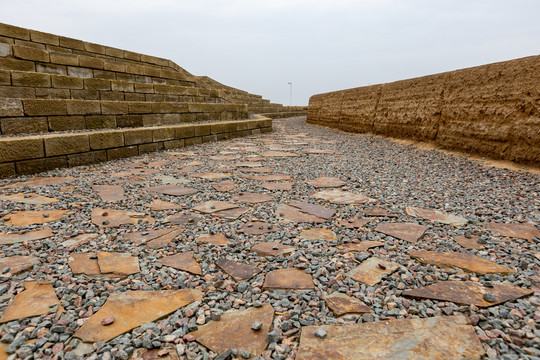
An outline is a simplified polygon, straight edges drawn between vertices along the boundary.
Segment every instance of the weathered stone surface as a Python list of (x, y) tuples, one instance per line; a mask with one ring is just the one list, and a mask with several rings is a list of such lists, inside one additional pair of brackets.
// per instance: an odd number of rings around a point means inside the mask
[(150, 175), (158, 173), (159, 171), (155, 169), (132, 169), (132, 170), (117, 172), (110, 174), (110, 176), (115, 177), (138, 176), (136, 175)]
[(201, 275), (202, 273), (200, 266), (194, 258), (194, 251), (189, 251), (187, 252), (179, 253), (174, 255), (161, 258), (159, 262), (165, 266), (169, 266), (182, 271), (186, 271), (194, 274)]
[(301, 155), (299, 155), (294, 153), (283, 151), (268, 151), (260, 153), (261, 156), (266, 157), (297, 157)]
[[(202, 299), (202, 292), (192, 289), (183, 289), (181, 290), (141, 291), (129, 291), (111, 294), (105, 303), (96, 314), (86, 321), (82, 327), (77, 330), (73, 336), (78, 338), (86, 342), (108, 341), (128, 331), (145, 323), (152, 322), (175, 311), (180, 308), (193, 302)], [(115, 322), (106, 326), (102, 325), (102, 320), (110, 316), (115, 316)]]
[(360, 228), (368, 224), (371, 220), (370, 219), (366, 219), (350, 218), (352, 219), (343, 220), (339, 220), (338, 223), (343, 226), (350, 229), (356, 228)]
[(0, 245), (6, 245), (25, 242), (30, 242), (47, 238), (53, 236), (53, 233), (51, 229), (43, 229), (45, 230), (40, 230), (27, 232), (22, 234), (0, 234)]
[(350, 277), (355, 280), (371, 286), (376, 284), (380, 282), (382, 278), (392, 273), (398, 269), (399, 265), (395, 263), (380, 259), (375, 257), (372, 257), (367, 259), (358, 266), (351, 270), (346, 276)]
[(254, 235), (258, 235), (270, 232), (275, 231), (275, 230), (272, 225), (269, 224), (264, 222), (256, 221), (251, 221), (246, 223), (245, 223), (241, 226), (240, 231), (241, 231), (248, 234)]
[(6, 195), (0, 195), (0, 200), (4, 201), (21, 202), (26, 204), (37, 205), (41, 205), (53, 203), (59, 201), (58, 199), (54, 198), (45, 197), (38, 194), (32, 193), (16, 193), (18, 194)]
[(280, 269), (269, 272), (266, 276), (264, 281), (263, 288), (268, 289), (286, 289), (297, 290), (314, 289), (315, 287), (313, 283), (312, 276), (308, 274), (303, 270), (294, 268), (287, 269)]
[(98, 263), (101, 273), (106, 274), (116, 274), (126, 276), (140, 272), (138, 256), (133, 256), (129, 253), (98, 252), (97, 257)]
[(531, 224), (524, 224), (502, 223), (487, 223), (486, 228), (493, 232), (497, 233), (503, 236), (525, 239), (532, 242), (534, 238), (540, 239), (540, 230), (535, 226)]
[(89, 233), (91, 234), (82, 234), (69, 239), (62, 242), (62, 246), (67, 250), (70, 251), (74, 250), (78, 247), (98, 238), (100, 236), (97, 234), (93, 234)]
[(144, 349), (135, 349), (135, 350), (130, 358), (132, 360), (180, 360), (177, 351), (173, 348), (165, 348), (163, 349), (154, 349), (150, 350)]
[(210, 173), (206, 173), (194, 174), (190, 175), (191, 177), (195, 177), (208, 180), (213, 180), (225, 178), (232, 176), (232, 174), (231, 173), (211, 172)]
[(234, 190), (237, 186), (236, 183), (230, 180), (226, 180), (221, 182), (212, 184), (212, 187), (217, 191), (222, 192), (226, 192)]
[(67, 210), (43, 210), (41, 211), (19, 211), (15, 213), (10, 214), (3, 217), (4, 222), (6, 225), (21, 226), (41, 224), (57, 221), (63, 218), (68, 212)]
[(268, 183), (264, 183), (260, 185), (263, 188), (267, 190), (274, 191), (288, 191), (292, 190), (292, 187), (293, 183), (291, 182), (270, 182)]
[(74, 275), (80, 275), (97, 276), (101, 275), (101, 271), (99, 267), (96, 254), (88, 253), (72, 253), (68, 261), (68, 264), (72, 271)]
[(393, 214), (382, 208), (378, 206), (375, 206), (365, 211), (364, 216), (381, 217), (393, 217), (391, 218), (399, 217), (395, 214)]
[(316, 188), (325, 188), (340, 187), (346, 185), (346, 183), (340, 179), (336, 177), (322, 177), (314, 179), (308, 182), (308, 184)]
[(262, 242), (255, 245), (251, 248), (251, 251), (256, 253), (261, 256), (272, 256), (276, 257), (277, 256), (289, 254), (295, 252), (296, 248), (291, 246), (282, 244), (278, 242)]
[[(197, 341), (214, 352), (220, 354), (232, 348), (246, 350), (255, 356), (259, 356), (267, 346), (266, 338), (269, 332), (273, 321), (274, 311), (270, 304), (266, 303), (261, 307), (242, 310), (233, 310), (222, 313), (220, 321), (214, 321), (199, 327), (196, 331), (191, 333)], [(263, 324), (261, 329), (256, 331), (251, 329), (252, 324), (257, 321)]]
[(393, 237), (413, 243), (416, 243), (420, 239), (427, 229), (427, 227), (420, 225), (412, 223), (379, 223), (375, 229), (377, 231)]
[(466, 218), (439, 210), (433, 209), (426, 209), (414, 207), (406, 207), (404, 212), (408, 215), (438, 222), (445, 224), (456, 226), (461, 226), (466, 224), (469, 222)]
[(464, 248), (474, 250), (480, 250), (484, 248), (484, 244), (478, 243), (479, 236), (472, 236), (468, 238), (464, 236), (455, 236), (453, 239)]
[(326, 303), (328, 307), (336, 316), (340, 316), (346, 314), (354, 314), (367, 313), (371, 312), (371, 309), (358, 299), (339, 292), (335, 292), (330, 295), (322, 297)]
[(516, 270), (510, 269), (490, 261), (471, 254), (456, 252), (417, 251), (410, 251), (409, 255), (421, 262), (437, 266), (449, 268), (456, 267), (468, 272), (473, 272), (477, 274), (501, 274), (506, 275), (517, 272)]
[(348, 205), (360, 205), (376, 201), (361, 194), (357, 194), (337, 189), (330, 190), (326, 190), (315, 193), (311, 197), (328, 201), (333, 204)]
[[(403, 291), (404, 296), (433, 299), (443, 301), (450, 301), (459, 304), (470, 305), (474, 305), (478, 307), (487, 307), (497, 305), (505, 302), (510, 301), (530, 295), (535, 291), (514, 286), (501, 284), (493, 284), (493, 287), (483, 287), (479, 282), (465, 281), (441, 281), (422, 288)], [(491, 293), (494, 297), (494, 301), (489, 302), (484, 299), (485, 293)]]
[(104, 201), (111, 202), (122, 201), (126, 199), (124, 192), (123, 187), (119, 185), (92, 185), (92, 189), (97, 192), (100, 198)]
[(264, 165), (260, 162), (254, 161), (247, 161), (243, 162), (235, 163), (234, 166), (239, 167), (243, 167), (254, 168), (261, 167)]
[(274, 174), (270, 175), (261, 175), (245, 176), (245, 178), (253, 180), (269, 182), (274, 181), (283, 181), (292, 180), (292, 177), (288, 175), (277, 174)]
[(188, 214), (181, 213), (168, 217), (168, 219), (167, 219), (171, 225), (179, 225), (194, 224), (201, 220), (201, 216), (195, 216)]
[(167, 195), (178, 196), (190, 195), (194, 194), (198, 192), (198, 190), (191, 188), (170, 184), (171, 185), (163, 185), (151, 187), (146, 188), (146, 190), (163, 194)]
[(30, 269), (35, 265), (40, 264), (40, 259), (32, 256), (21, 256), (18, 255), (14, 256), (9, 256), (0, 258), (0, 273), (2, 273), (8, 269), (10, 274), (15, 275)]
[(327, 208), (317, 205), (305, 202), (293, 201), (288, 204), (291, 206), (297, 208), (302, 212), (321, 218), (328, 220), (335, 214), (337, 210), (329, 208)]
[(108, 209), (98, 208), (93, 208), (91, 217), (93, 223), (99, 226), (108, 227), (118, 227), (122, 225), (136, 224), (140, 221), (144, 223), (153, 223), (154, 219), (147, 215), (140, 213), (132, 212), (121, 210)]
[(182, 205), (157, 199), (154, 199), (151, 203), (147, 205), (147, 207), (154, 211), (172, 210), (176, 210), (183, 209)]
[(255, 266), (250, 265), (237, 262), (232, 260), (226, 259), (220, 259), (216, 261), (216, 265), (220, 267), (223, 271), (232, 277), (237, 281), (247, 280), (251, 278), (262, 271), (261, 269)]
[(151, 248), (158, 248), (163, 246), (169, 243), (182, 234), (183, 229), (174, 227), (176, 228), (171, 228), (155, 230), (150, 230), (143, 232), (135, 232), (125, 235), (125, 239), (133, 242), (138, 245), (146, 245)]
[(322, 223), (327, 220), (310, 214), (305, 213), (301, 211), (297, 208), (283, 204), (280, 204), (276, 210), (276, 217), (284, 218), (293, 222), (294, 223), (300, 223), (304, 222), (309, 223)]
[(330, 230), (328, 229), (317, 228), (313, 228), (311, 229), (302, 231), (299, 236), (302, 238), (310, 240), (319, 240), (332, 241), (336, 241), (337, 239), (336, 235)]
[[(480, 359), (484, 354), (484, 350), (472, 326), (465, 316), (454, 316), (450, 317), (434, 317), (422, 319), (399, 319), (357, 324), (343, 325), (303, 326), (301, 334), (300, 344), (295, 360), (355, 359), (359, 360), (378, 359), (390, 359), (409, 360), (426, 359), (437, 360)], [(321, 339), (315, 336), (315, 332), (322, 328), (327, 334), (325, 338)]]
[(232, 201), (245, 203), (254, 204), (265, 202), (267, 202), (273, 200), (273, 197), (269, 195), (256, 193), (252, 193), (246, 192), (248, 193), (240, 193), (232, 196)]
[(210, 214), (221, 211), (226, 210), (237, 208), (239, 207), (238, 205), (220, 201), (206, 201), (206, 202), (199, 204), (191, 209), (206, 214)]
[(220, 211), (213, 213), (212, 212), (212, 216), (220, 217), (229, 220), (235, 220), (237, 219), (248, 211), (248, 209), (246, 208), (232, 208), (234, 209), (229, 209)]
[(302, 152), (306, 154), (325, 154), (329, 155), (336, 154), (336, 152), (332, 150), (320, 149), (313, 148), (309, 149), (304, 149)]
[(14, 320), (47, 314), (56, 305), (58, 308), (57, 312), (63, 312), (64, 310), (61, 305), (51, 284), (50, 283), (28, 282), (23, 282), (25, 289), (24, 291), (16, 295), (12, 302), (4, 311), (0, 319), (0, 323), (5, 323)]
[(226, 234), (219, 233), (217, 234), (203, 234), (197, 237), (195, 240), (198, 243), (205, 244), (209, 244), (218, 246), (222, 245), (226, 245), (230, 242), (225, 235)]
[(384, 244), (383, 242), (377, 241), (366, 240), (358, 243), (350, 243), (338, 246), (337, 249), (344, 252), (362, 252), (367, 250), (371, 248), (383, 246)]

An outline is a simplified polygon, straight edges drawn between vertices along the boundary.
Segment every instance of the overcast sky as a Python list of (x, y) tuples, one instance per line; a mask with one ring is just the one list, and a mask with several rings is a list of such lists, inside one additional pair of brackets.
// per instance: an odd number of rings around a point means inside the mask
[(275, 102), (289, 104), (289, 82), (293, 83), (292, 105), (307, 105), (310, 96), (318, 93), (391, 81), (527, 56), (540, 54), (540, 0), (267, 0), (84, 0), (0, 0), (0, 21), (7, 23), (170, 59), (193, 74), (209, 76), (225, 84), (261, 95)]

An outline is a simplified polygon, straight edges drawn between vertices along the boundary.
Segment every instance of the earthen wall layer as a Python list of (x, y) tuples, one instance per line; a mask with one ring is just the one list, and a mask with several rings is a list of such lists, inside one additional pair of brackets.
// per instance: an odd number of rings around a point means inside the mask
[(540, 164), (540, 55), (406, 80), (315, 95), (309, 100), (307, 123), (335, 128), (350, 132), (379, 134), (392, 137), (434, 142), (446, 148), (529, 164)]

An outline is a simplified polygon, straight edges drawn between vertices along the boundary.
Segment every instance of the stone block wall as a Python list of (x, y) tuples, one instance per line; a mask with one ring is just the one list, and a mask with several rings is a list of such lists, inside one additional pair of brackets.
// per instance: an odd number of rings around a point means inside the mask
[(540, 165), (540, 55), (406, 80), (315, 95), (310, 98), (307, 123), (335, 128), (350, 132), (379, 134), (392, 137), (434, 142), (446, 148), (529, 164)]

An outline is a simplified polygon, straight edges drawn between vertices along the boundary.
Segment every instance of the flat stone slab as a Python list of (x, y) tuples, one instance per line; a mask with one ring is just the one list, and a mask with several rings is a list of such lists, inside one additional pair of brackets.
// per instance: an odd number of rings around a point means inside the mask
[(237, 262), (232, 260), (224, 259), (220, 259), (216, 261), (216, 265), (222, 269), (226, 273), (232, 277), (237, 281), (247, 280), (251, 278), (262, 271), (261, 269), (255, 266), (250, 265)]
[(332, 150), (320, 149), (313, 148), (309, 149), (304, 149), (302, 152), (306, 154), (323, 155), (327, 155), (338, 154), (334, 151)]
[(94, 276), (100, 276), (101, 272), (97, 260), (97, 255), (94, 253), (71, 253), (68, 260), (68, 264), (72, 271), (74, 275), (85, 275), (93, 277)]
[(93, 208), (91, 216), (92, 222), (96, 225), (103, 227), (118, 227), (122, 225), (136, 224), (140, 221), (150, 224), (154, 223), (154, 219), (150, 216), (140, 213), (133, 212), (121, 210), (109, 209), (97, 208)]
[(413, 243), (416, 243), (423, 235), (427, 229), (427, 227), (420, 225), (412, 223), (379, 223), (375, 229), (377, 231), (396, 238)]
[[(82, 327), (77, 330), (73, 336), (87, 342), (96, 342), (101, 341), (106, 342), (139, 326), (146, 323), (152, 322), (169, 314), (184, 306), (189, 304), (195, 301), (202, 300), (203, 296), (200, 291), (193, 289), (184, 289), (180, 290), (142, 291), (129, 291), (111, 294), (100, 310), (87, 320)], [(115, 319), (113, 323), (107, 326), (102, 325), (102, 320), (111, 316)]]
[(253, 246), (251, 249), (252, 252), (256, 252), (260, 256), (274, 256), (274, 257), (288, 254), (293, 253), (297, 249), (294, 247), (289, 245), (285, 245), (278, 242), (262, 242)]
[(60, 201), (55, 198), (51, 198), (43, 196), (38, 194), (32, 193), (17, 193), (10, 195), (0, 195), (0, 200), (3, 201), (19, 202), (32, 205), (44, 205)]
[(415, 207), (406, 207), (405, 212), (408, 216), (419, 217), (429, 220), (445, 224), (456, 226), (462, 226), (468, 223), (467, 219), (461, 216), (456, 215), (439, 210), (433, 209), (426, 209)]
[(247, 161), (243, 162), (236, 163), (233, 165), (237, 167), (241, 167), (256, 168), (261, 167), (264, 165), (260, 162), (256, 161)]
[(234, 190), (237, 186), (236, 183), (230, 180), (226, 180), (218, 183), (213, 183), (212, 186), (216, 191), (222, 192), (226, 192)]
[(337, 316), (341, 316), (345, 314), (353, 314), (370, 313), (371, 309), (358, 299), (339, 292), (335, 292), (330, 295), (322, 297), (326, 303), (329, 309)]
[(399, 264), (373, 257), (367, 259), (358, 266), (351, 270), (346, 276), (350, 277), (355, 280), (371, 286), (376, 284), (380, 282), (384, 277), (393, 273), (399, 268)]
[(23, 182), (18, 182), (4, 186), (0, 189), (6, 189), (24, 187), (30, 187), (28, 188), (47, 186), (53, 185), (57, 185), (70, 182), (76, 179), (74, 177), (37, 177), (30, 179)]
[(385, 217), (396, 218), (399, 216), (391, 213), (386, 210), (378, 206), (375, 206), (369, 209), (368, 209), (364, 212), (364, 216), (375, 217)]
[(470, 236), (472, 237), (468, 238), (465, 236), (455, 236), (453, 239), (460, 245), (464, 248), (466, 249), (475, 250), (479, 250), (484, 249), (485, 245), (478, 242), (479, 236)]
[(99, 238), (98, 234), (87, 233), (85, 234), (81, 234), (79, 235), (64, 241), (61, 244), (66, 250), (71, 251), (75, 250), (76, 248), (89, 242), (95, 240)]
[(239, 170), (243, 173), (260, 173), (262, 174), (266, 173), (270, 173), (274, 171), (274, 170), (268, 168), (262, 167), (258, 168), (242, 168)]
[(180, 360), (177, 352), (175, 348), (170, 348), (156, 349), (148, 350), (143, 348), (139, 348), (134, 351), (130, 358), (132, 360)]
[[(452, 302), (465, 305), (474, 305), (478, 307), (487, 307), (497, 305), (508, 301), (512, 301), (516, 299), (531, 295), (535, 291), (514, 286), (501, 284), (493, 284), (493, 287), (483, 287), (479, 282), (465, 281), (441, 281), (422, 288), (407, 290), (401, 294), (405, 296), (417, 298), (425, 298)], [(489, 302), (484, 299), (485, 293), (491, 293), (494, 297), (494, 301)]]
[[(296, 360), (338, 360), (353, 359), (357, 360), (382, 359), (417, 360), (422, 359), (439, 360), (480, 359), (484, 354), (483, 347), (467, 317), (463, 316), (433, 317), (422, 319), (399, 319), (357, 324), (343, 325), (303, 326)], [(327, 335), (322, 339), (315, 335), (316, 330), (324, 330)]]
[(167, 266), (183, 271), (189, 272), (193, 274), (200, 275), (202, 274), (201, 267), (194, 258), (194, 251), (189, 251), (187, 252), (179, 253), (174, 255), (161, 258), (159, 262), (165, 266)]
[[(212, 321), (199, 327), (196, 331), (191, 333), (199, 343), (216, 353), (220, 354), (232, 348), (238, 349), (238, 351), (245, 350), (249, 351), (254, 356), (260, 356), (265, 349), (267, 345), (266, 339), (273, 321), (274, 314), (274, 310), (269, 303), (264, 303), (262, 307), (256, 308), (249, 308), (245, 310), (233, 310), (222, 313), (220, 321)], [(253, 322), (258, 322), (262, 323), (262, 328), (256, 331), (251, 329)]]
[(221, 179), (225, 178), (230, 177), (234, 174), (229, 173), (217, 172), (211, 172), (207, 173), (204, 173), (188, 175), (191, 177), (202, 178), (200, 179), (211, 180)]
[(2, 218), (5, 225), (19, 226), (36, 225), (57, 221), (62, 219), (69, 211), (67, 210), (43, 210), (41, 211), (18, 211), (7, 215)]
[(168, 185), (162, 185), (151, 187), (147, 187), (146, 190), (172, 196), (180, 196), (191, 195), (196, 193), (199, 191), (196, 189), (190, 188), (177, 185), (170, 184)]
[(263, 188), (270, 191), (288, 191), (292, 190), (292, 187), (293, 183), (291, 182), (271, 182), (267, 183), (264, 183), (259, 186)]
[(352, 219), (340, 220), (338, 222), (340, 225), (350, 229), (356, 228), (360, 228), (368, 224), (368, 223), (372, 220), (368, 219), (350, 218)]
[(184, 229), (176, 227), (164, 229), (151, 230), (140, 232), (140, 231), (127, 234), (123, 237), (127, 240), (132, 241), (137, 245), (146, 245), (151, 248), (159, 248), (171, 242), (183, 233)]
[(315, 228), (311, 228), (313, 229), (305, 230), (301, 231), (299, 235), (302, 238), (310, 240), (319, 240), (332, 241), (336, 241), (337, 239), (336, 235), (330, 230), (329, 229)]
[(298, 290), (315, 289), (311, 275), (307, 273), (303, 270), (295, 268), (290, 268), (288, 269), (280, 269), (269, 272), (266, 276), (263, 286), (264, 289), (283, 289)]
[(284, 218), (294, 223), (303, 223), (301, 222), (310, 223), (322, 223), (326, 222), (326, 219), (305, 213), (301, 211), (298, 208), (290, 206), (284, 204), (280, 204), (277, 208), (275, 213), (277, 217)]
[(291, 152), (283, 151), (268, 151), (260, 153), (261, 156), (266, 157), (299, 157), (300, 155)]
[(203, 234), (199, 236), (195, 239), (196, 242), (202, 244), (209, 244), (217, 246), (226, 245), (230, 243), (230, 242), (226, 236), (222, 233), (217, 233), (219, 234)]
[(346, 185), (346, 183), (340, 179), (336, 177), (320, 177), (315, 179), (308, 182), (308, 184), (316, 188), (325, 188), (340, 187)]
[(270, 232), (275, 231), (273, 225), (264, 222), (256, 221), (252, 221), (245, 223), (241, 226), (240, 231), (247, 234), (254, 235), (258, 235)]
[(367, 250), (371, 248), (377, 247), (384, 246), (385, 242), (367, 240), (366, 241), (362, 241), (358, 243), (351, 243), (340, 245), (336, 248), (339, 250), (343, 252), (362, 252)]
[(540, 239), (540, 230), (535, 226), (531, 224), (525, 224), (503, 223), (486, 223), (486, 229), (499, 234), (503, 236), (528, 240), (529, 242), (533, 242), (533, 238)]
[(330, 190), (326, 190), (320, 191), (310, 196), (313, 198), (325, 200), (333, 204), (344, 205), (362, 205), (368, 203), (376, 201), (362, 194), (358, 194), (338, 189), (332, 189)]
[(499, 274), (506, 275), (516, 273), (516, 270), (511, 269), (497, 264), (493, 262), (471, 254), (458, 252), (447, 252), (425, 251), (412, 251), (408, 254), (422, 263), (429, 264), (445, 268), (459, 268), (467, 272), (473, 272), (477, 274)]
[(159, 173), (159, 170), (155, 169), (132, 169), (130, 170), (117, 172), (110, 174), (110, 176), (115, 177), (138, 176), (150, 175)]
[(215, 155), (209, 157), (210, 160), (219, 161), (232, 161), (240, 159), (242, 157), (239, 155)]
[(140, 272), (139, 263), (138, 257), (133, 256), (129, 253), (98, 252), (97, 255), (98, 264), (102, 273), (106, 274), (110, 273), (113, 274), (117, 274), (122, 276), (126, 276)]
[(244, 192), (232, 196), (232, 201), (253, 204), (261, 203), (271, 201), (275, 199), (272, 196), (265, 194), (254, 193), (248, 192)]
[(45, 230), (40, 230), (27, 232), (22, 234), (0, 234), (0, 245), (8, 245), (25, 242), (30, 242), (52, 237), (53, 233), (51, 229), (43, 229)]
[(171, 225), (186, 225), (195, 224), (199, 221), (200, 221), (202, 217), (200, 216), (194, 216), (190, 214), (180, 213), (181, 214), (176, 214), (169, 217), (167, 219)]
[(288, 204), (291, 206), (297, 208), (302, 212), (321, 218), (328, 220), (338, 211), (334, 209), (328, 208), (317, 205), (305, 202), (293, 201)]
[(210, 214), (221, 211), (226, 210), (237, 208), (240, 207), (236, 204), (234, 204), (221, 201), (206, 201), (192, 208), (192, 210), (203, 213), (208, 214)]
[(104, 201), (111, 202), (121, 201), (126, 200), (124, 193), (123, 187), (119, 185), (92, 185), (93, 191), (97, 192), (99, 197)]
[(14, 299), (4, 311), (0, 319), (0, 323), (4, 323), (19, 319), (33, 317), (48, 314), (55, 304), (58, 307), (56, 312), (62, 312), (64, 311), (59, 300), (56, 295), (51, 283), (27, 282), (23, 282), (25, 289), (24, 291), (16, 295)]
[(153, 178), (160, 180), (162, 184), (166, 185), (169, 184), (177, 185), (180, 184), (186, 184), (191, 183), (191, 181), (187, 179), (183, 178), (177, 178), (172, 176), (160, 174), (158, 174)]
[(145, 206), (154, 211), (175, 210), (179, 210), (184, 208), (182, 205), (157, 199), (155, 199), (150, 203)]
[(292, 177), (288, 175), (278, 174), (272, 174), (268, 175), (261, 175), (243, 176), (248, 179), (267, 182), (276, 181), (285, 181), (292, 180)]
[(213, 213), (211, 214), (214, 216), (223, 218), (229, 220), (235, 220), (237, 219), (248, 211), (250, 209), (244, 208), (234, 208), (232, 209), (224, 210)]
[(30, 269), (35, 265), (41, 264), (39, 258), (31, 256), (22, 256), (16, 255), (14, 256), (9, 256), (0, 258), (0, 273), (4, 273), (8, 268), (10, 269), (8, 273), (12, 275), (16, 275), (20, 273), (24, 272)]

